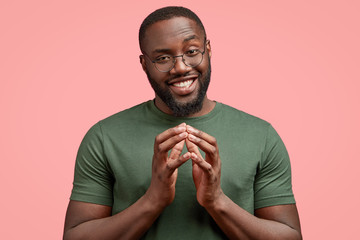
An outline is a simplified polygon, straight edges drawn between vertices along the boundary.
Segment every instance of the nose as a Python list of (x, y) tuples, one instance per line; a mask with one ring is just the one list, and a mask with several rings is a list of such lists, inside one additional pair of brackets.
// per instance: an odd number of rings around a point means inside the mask
[(170, 72), (174, 74), (183, 74), (190, 71), (191, 69), (192, 68), (188, 66), (184, 63), (183, 58), (183, 56), (181, 55), (177, 56), (174, 56), (174, 60), (175, 60), (174, 66), (171, 70)]

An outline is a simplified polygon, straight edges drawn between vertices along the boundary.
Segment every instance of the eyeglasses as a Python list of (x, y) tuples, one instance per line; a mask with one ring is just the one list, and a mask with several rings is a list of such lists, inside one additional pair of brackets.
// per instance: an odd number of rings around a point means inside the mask
[(174, 67), (175, 66), (176, 58), (180, 57), (182, 58), (182, 62), (187, 66), (191, 67), (195, 67), (201, 64), (203, 60), (203, 56), (206, 50), (206, 38), (204, 41), (204, 49), (202, 52), (198, 49), (191, 49), (184, 53), (185, 54), (175, 56), (169, 55), (162, 55), (153, 60), (145, 53), (143, 53), (155, 66), (155, 67), (158, 71), (166, 73), (166, 72), (170, 72)]

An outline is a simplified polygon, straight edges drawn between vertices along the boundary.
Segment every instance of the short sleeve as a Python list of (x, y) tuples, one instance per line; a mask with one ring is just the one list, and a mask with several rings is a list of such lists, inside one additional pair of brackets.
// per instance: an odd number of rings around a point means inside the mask
[(82, 141), (77, 154), (75, 168), (73, 187), (70, 199), (73, 200), (94, 203), (104, 205), (112, 206), (113, 202), (113, 175), (109, 166), (104, 152), (101, 128), (100, 123), (96, 123), (87, 133)]
[(288, 153), (284, 144), (280, 137), (272, 126), (270, 124), (269, 126), (264, 148), (261, 159), (257, 169), (254, 186), (255, 209), (277, 205), (290, 204), (294, 204), (295, 201), (292, 189), (291, 174), (291, 167)]

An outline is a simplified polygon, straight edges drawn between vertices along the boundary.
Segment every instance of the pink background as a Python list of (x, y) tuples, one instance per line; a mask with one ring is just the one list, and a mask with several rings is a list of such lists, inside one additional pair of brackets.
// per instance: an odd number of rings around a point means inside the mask
[(166, 5), (182, 5), (192, 8), (203, 21), (212, 45), (213, 76), (208, 95), (212, 98), (265, 119), (272, 123), (282, 137), (290, 153), (293, 170), (293, 184), (300, 213), (304, 239), (355, 239), (358, 234), (358, 223), (360, 195), (359, 186), (359, 149), (360, 123), (359, 98), (360, 28), (359, 2), (355, 0), (337, 1), (279, 1), (205, 1), (126, 1), (28, 1), (10, 0), (0, 2), (0, 94), (1, 124), (0, 150), (1, 154), (0, 180), (2, 196), (0, 202), (2, 221), (0, 235), (2, 239), (61, 239), (65, 212), (72, 186), (73, 170), (76, 153), (81, 140), (89, 127), (101, 119), (153, 97), (153, 93), (142, 70), (138, 59), (139, 51), (137, 39), (138, 28), (143, 18), (153, 10)]

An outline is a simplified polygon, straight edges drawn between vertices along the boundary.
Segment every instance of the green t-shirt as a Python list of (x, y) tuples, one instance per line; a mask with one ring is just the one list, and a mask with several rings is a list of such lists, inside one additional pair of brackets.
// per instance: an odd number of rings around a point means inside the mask
[[(295, 203), (292, 191), (290, 161), (285, 147), (282, 141), (270, 124), (260, 119), (218, 102), (214, 109), (209, 113), (203, 116), (191, 118), (177, 118), (166, 114), (157, 109), (152, 100), (136, 106), (113, 115), (95, 124), (88, 132), (81, 143), (76, 160), (75, 173), (71, 200), (87, 202), (111, 206), (113, 215), (120, 212), (136, 202), (146, 191), (150, 184), (154, 139), (160, 133), (183, 122), (209, 134), (217, 139), (221, 163), (221, 186), (224, 193), (237, 204), (244, 209), (253, 214), (255, 209), (269, 206)], [(165, 209), (143, 238), (148, 239), (220, 239), (226, 238), (209, 214), (198, 203), (196, 199), (196, 192), (192, 177), (192, 164), (189, 160), (179, 168), (174, 202)], [(183, 153), (187, 151), (185, 145)]]

